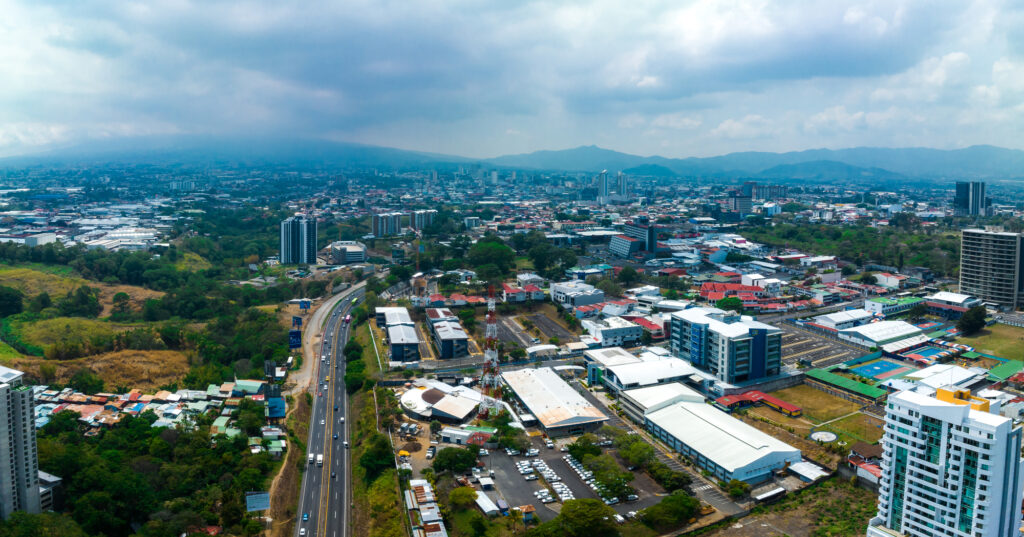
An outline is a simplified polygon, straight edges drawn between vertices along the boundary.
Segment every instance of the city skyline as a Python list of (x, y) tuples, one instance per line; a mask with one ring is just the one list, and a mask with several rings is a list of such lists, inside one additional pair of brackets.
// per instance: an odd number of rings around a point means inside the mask
[(245, 3), (132, 6), (81, 6), (71, 9), (9, 1), (4, 6), (7, 22), (0, 44), (8, 53), (0, 71), (10, 83), (0, 90), (0, 156), (24, 154), (61, 144), (152, 135), (226, 135), (275, 133), (480, 157), (591, 144), (643, 155), (704, 156), (746, 150), (779, 151), (860, 146), (956, 148), (977, 144), (1006, 145), (1022, 138), (1023, 42), (1011, 29), (1020, 26), (1024, 11), (1006, 2), (935, 6), (924, 3), (790, 5), (772, 2), (747, 2), (725, 7), (701, 2), (621, 7), (611, 3), (416, 6), (372, 4), (305, 9), (277, 6), (271, 9)]

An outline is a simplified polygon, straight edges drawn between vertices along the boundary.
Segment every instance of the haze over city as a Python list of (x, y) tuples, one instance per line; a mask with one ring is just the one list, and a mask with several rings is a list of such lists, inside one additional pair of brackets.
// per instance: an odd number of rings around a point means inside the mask
[(479, 158), (589, 144), (642, 155), (705, 156), (748, 150), (780, 151), (861, 146), (958, 148), (981, 143), (1020, 149), (1024, 135), (1024, 35), (1024, 8), (1016, 2), (651, 2), (574, 2), (476, 3), (347, 2), (338, 4), (240, 2), (106, 3), (57, 3), (4, 0), (0, 5), (0, 156), (19, 155), (96, 140), (158, 135), (267, 136), (331, 139)]

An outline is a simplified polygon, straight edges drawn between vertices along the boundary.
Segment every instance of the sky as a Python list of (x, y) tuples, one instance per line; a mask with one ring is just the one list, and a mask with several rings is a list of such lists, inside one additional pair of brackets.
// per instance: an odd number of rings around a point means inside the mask
[(320, 138), (476, 157), (593, 145), (641, 155), (708, 156), (737, 151), (780, 151), (861, 146), (958, 148), (981, 143), (1024, 149), (1024, 2), (1014, 1), (706, 1), (466, 1), (353, 0), (347, 1), (145, 0), (0, 0), (0, 156), (18, 155), (94, 141), (158, 135), (253, 136)]

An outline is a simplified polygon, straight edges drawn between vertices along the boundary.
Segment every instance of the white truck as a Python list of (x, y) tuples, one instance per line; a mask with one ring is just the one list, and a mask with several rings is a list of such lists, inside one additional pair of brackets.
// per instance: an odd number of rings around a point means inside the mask
[(308, 462), (309, 464), (313, 464), (314, 462), (315, 456), (313, 453), (309, 453), (308, 458)]
[(318, 454), (317, 457), (317, 466), (323, 466), (323, 454)]

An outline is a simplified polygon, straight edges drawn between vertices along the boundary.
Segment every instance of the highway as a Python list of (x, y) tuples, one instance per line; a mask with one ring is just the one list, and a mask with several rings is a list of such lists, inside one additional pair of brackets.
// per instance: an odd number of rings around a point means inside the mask
[[(347, 536), (348, 490), (350, 467), (346, 444), (349, 438), (347, 421), (348, 401), (344, 384), (345, 364), (343, 349), (349, 338), (349, 324), (343, 321), (364, 294), (362, 286), (347, 291), (327, 320), (319, 354), (306, 358), (316, 361), (310, 390), (313, 398), (309, 435), (307, 441), (306, 467), (301, 486), (295, 536), (342, 537)], [(315, 458), (311, 464), (308, 460), (310, 454)], [(318, 457), (322, 457), (322, 463), (318, 462)]]

